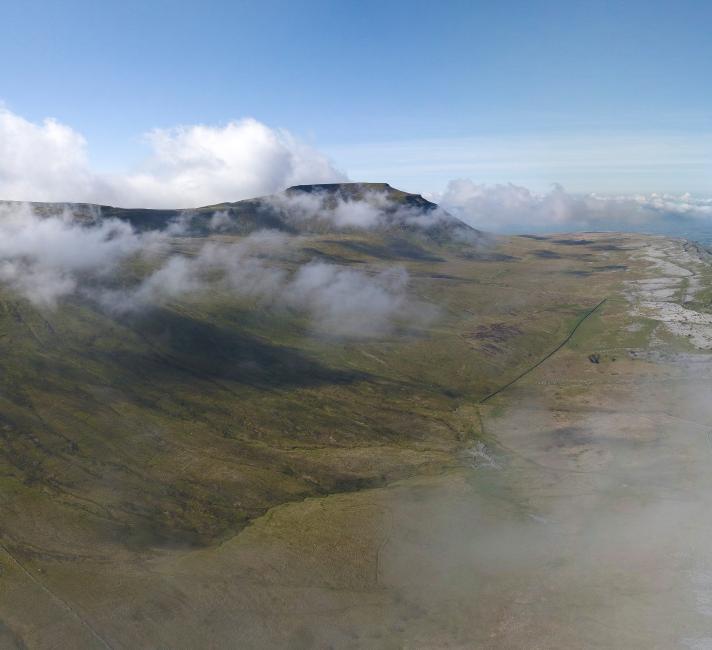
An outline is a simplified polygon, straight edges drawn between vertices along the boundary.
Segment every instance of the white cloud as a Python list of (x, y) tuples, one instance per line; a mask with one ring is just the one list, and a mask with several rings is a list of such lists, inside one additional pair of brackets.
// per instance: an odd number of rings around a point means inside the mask
[[(269, 205), (280, 213), (281, 218), (288, 222), (306, 222), (338, 229), (368, 229), (391, 225), (408, 226), (425, 229), (444, 224), (454, 224), (453, 218), (440, 208), (432, 206), (428, 208), (398, 201), (387, 190), (366, 188), (354, 196), (346, 196), (325, 191), (298, 191), (278, 194), (269, 198)], [(453, 236), (465, 237), (468, 233), (453, 232)]]
[(137, 234), (127, 222), (111, 219), (80, 223), (68, 212), (48, 217), (39, 217), (28, 205), (0, 204), (0, 280), (38, 305), (52, 306), (58, 299), (75, 291), (82, 276), (105, 277), (130, 255), (150, 250), (161, 236), (157, 233)]
[[(236, 297), (257, 299), (264, 307), (286, 308), (308, 315), (313, 330), (329, 335), (359, 337), (386, 334), (400, 322), (411, 327), (423, 323), (433, 316), (432, 308), (408, 297), (408, 272), (398, 267), (376, 272), (357, 270), (319, 262), (302, 263), (297, 252), (300, 238), (275, 231), (259, 231), (229, 244), (206, 240), (190, 240), (200, 246), (191, 256), (171, 252), (171, 240), (182, 235), (180, 222), (171, 224), (164, 230), (138, 233), (127, 222), (99, 217), (79, 220), (67, 210), (55, 215), (40, 215), (28, 204), (0, 204), (0, 283), (40, 307), (51, 308), (67, 296), (79, 296), (99, 303), (107, 310), (120, 313), (140, 310), (190, 296), (198, 298), (210, 291), (219, 290)], [(132, 280), (132, 273), (123, 274), (122, 265), (138, 254), (151, 261), (153, 270), (140, 280)], [(222, 216), (217, 211), (213, 218), (219, 222)]]
[(273, 193), (295, 184), (344, 181), (345, 177), (324, 155), (299, 141), (286, 131), (272, 129), (253, 119), (244, 119), (219, 127), (198, 125), (166, 130), (155, 130), (147, 136), (154, 152), (143, 172), (114, 179), (114, 183), (128, 202), (145, 207), (160, 206), (192, 207), (225, 201), (233, 201)]
[(287, 308), (309, 315), (312, 330), (332, 336), (365, 337), (387, 334), (399, 323), (410, 327), (424, 324), (435, 316), (433, 308), (408, 296), (409, 275), (404, 268), (394, 267), (373, 273), (312, 261), (298, 266), (294, 272), (288, 272), (277, 260), (286, 256), (295, 239), (273, 231), (259, 231), (234, 244), (207, 243), (195, 257), (172, 256), (137, 286), (120, 291), (104, 290), (96, 294), (104, 305), (113, 310), (133, 311), (190, 295), (196, 296), (211, 289), (222, 288), (237, 296), (257, 299), (264, 307)]
[(569, 193), (556, 184), (549, 192), (538, 193), (524, 187), (511, 184), (486, 185), (476, 183), (468, 179), (451, 180), (444, 193), (431, 197), (456, 216), (473, 226), (497, 232), (559, 231), (570, 230), (664, 230), (671, 232), (712, 219), (712, 200), (692, 197), (688, 194), (677, 195), (663, 194), (604, 196), (593, 194), (580, 195)]
[[(226, 289), (238, 296), (257, 298), (266, 303), (278, 296), (287, 281), (287, 272), (279, 266), (277, 260), (286, 254), (290, 245), (297, 240), (277, 231), (257, 231), (234, 243), (224, 244), (207, 241), (191, 256), (170, 253), (154, 270), (136, 284), (120, 289), (105, 287), (92, 287), (85, 293), (98, 301), (111, 311), (122, 313), (136, 311), (173, 300), (179, 300), (189, 295), (198, 296), (214, 288)], [(175, 236), (175, 229), (170, 226), (163, 232), (169, 236)]]
[(88, 167), (86, 141), (79, 133), (53, 119), (46, 119), (41, 125), (30, 122), (0, 106), (0, 199), (12, 200), (59, 201), (69, 199), (78, 200), (93, 200), (102, 181), (92, 175)]
[(392, 205), (384, 192), (367, 191), (357, 200), (323, 192), (303, 192), (299, 191), (276, 195), (270, 198), (270, 204), (285, 220), (294, 222), (305, 221), (315, 221), (327, 223), (338, 228), (369, 228), (374, 227), (382, 223), (385, 216), (385, 211)]
[(392, 268), (372, 276), (365, 273), (320, 262), (315, 262), (301, 267), (283, 292), (283, 300), (296, 307), (307, 306), (318, 329), (325, 333), (350, 336), (361, 336), (387, 332), (392, 328), (394, 319), (415, 316), (418, 312), (407, 299), (406, 290), (409, 278), (404, 268)]
[(0, 199), (26, 201), (90, 202), (132, 207), (193, 207), (273, 193), (294, 184), (343, 181), (345, 177), (326, 156), (297, 139), (285, 130), (273, 129), (253, 119), (233, 121), (221, 126), (192, 125), (166, 130), (154, 130), (146, 136), (153, 152), (139, 170), (122, 174), (104, 175), (92, 170), (88, 162), (87, 143), (77, 131), (50, 118), (37, 125), (0, 106)]

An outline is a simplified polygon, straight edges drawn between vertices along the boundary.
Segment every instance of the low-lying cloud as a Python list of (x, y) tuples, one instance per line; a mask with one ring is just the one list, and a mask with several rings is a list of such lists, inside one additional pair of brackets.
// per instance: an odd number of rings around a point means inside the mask
[(286, 221), (318, 221), (341, 228), (369, 228), (379, 225), (384, 217), (384, 211), (389, 205), (389, 201), (383, 192), (365, 192), (360, 200), (352, 200), (341, 196), (329, 195), (323, 192), (303, 192), (302, 191), (278, 194), (269, 198), (269, 205), (281, 215)]
[[(352, 196), (323, 191), (291, 191), (272, 196), (267, 199), (269, 207), (277, 212), (285, 222), (297, 224), (308, 222), (315, 227), (321, 225), (330, 229), (370, 229), (395, 225), (424, 230), (440, 225), (457, 223), (446, 211), (437, 206), (418, 205), (398, 200), (390, 191), (366, 188)], [(465, 237), (466, 233), (453, 232), (453, 236)]]
[(299, 264), (292, 271), (285, 268), (284, 261), (290, 258), (295, 239), (274, 231), (258, 231), (233, 244), (209, 243), (203, 246), (197, 255), (190, 257), (173, 255), (137, 285), (123, 290), (103, 290), (98, 298), (110, 311), (131, 312), (151, 306), (216, 290), (227, 291), (238, 297), (256, 300), (260, 308), (286, 310), (307, 315), (312, 331), (333, 336), (360, 337), (388, 334), (397, 325), (424, 325), (435, 316), (434, 308), (410, 297), (408, 293), (409, 275), (404, 268), (396, 266), (372, 272), (357, 270), (313, 260)]
[[(432, 308), (410, 297), (408, 291), (409, 277), (405, 269), (398, 267), (374, 270), (357, 270), (313, 260), (305, 260), (299, 250), (299, 238), (275, 231), (259, 231), (231, 243), (190, 238), (192, 254), (177, 253), (171, 245), (174, 238), (185, 234), (186, 220), (178, 219), (162, 231), (136, 232), (130, 224), (116, 219), (95, 218), (79, 221), (68, 210), (52, 216), (40, 215), (28, 204), (6, 204), (0, 206), (0, 283), (42, 308), (54, 308), (61, 300), (71, 296), (90, 300), (116, 315), (130, 313), (188, 298), (203, 298), (214, 292), (255, 300), (258, 308), (285, 310), (306, 316), (313, 331), (336, 336), (360, 337), (386, 334), (399, 325), (423, 324), (434, 315)], [(129, 262), (140, 257), (150, 270), (137, 277), (129, 268)], [(218, 229), (224, 217), (217, 211), (210, 220)]]
[(301, 222), (310, 221), (340, 228), (372, 228), (383, 224), (388, 210), (393, 210), (393, 203), (384, 192), (374, 191), (366, 191), (357, 199), (317, 191), (313, 192), (296, 191), (274, 195), (268, 199), (270, 207), (277, 211), (286, 222)]
[(343, 181), (347, 178), (326, 156), (282, 129), (273, 129), (251, 118), (233, 121), (218, 126), (192, 125), (152, 131), (144, 136), (152, 152), (139, 168), (122, 174), (102, 174), (92, 169), (89, 162), (87, 142), (80, 133), (52, 118), (34, 124), (0, 105), (0, 199), (23, 201), (86, 202), (128, 207), (194, 207), (274, 193), (294, 184)]
[(84, 224), (77, 222), (68, 210), (56, 215), (44, 218), (37, 215), (28, 204), (5, 204), (0, 206), (0, 280), (38, 305), (53, 306), (59, 298), (77, 291), (81, 277), (88, 275), (101, 279), (107, 277), (129, 256), (150, 250), (161, 237), (156, 233), (138, 234), (128, 223), (113, 219), (98, 220)]
[(578, 195), (570, 193), (557, 184), (547, 193), (536, 193), (524, 187), (511, 184), (490, 185), (478, 184), (466, 178), (450, 181), (444, 193), (433, 196), (445, 209), (472, 226), (498, 232), (522, 232), (578, 230), (653, 230), (670, 231), (707, 222), (712, 223), (712, 199), (700, 199), (687, 194), (678, 195), (658, 194), (622, 196)]
[(286, 303), (296, 308), (302, 305), (307, 305), (314, 321), (322, 331), (357, 337), (363, 333), (384, 333), (390, 330), (394, 319), (406, 319), (416, 323), (431, 316), (430, 309), (423, 305), (417, 307), (407, 299), (406, 290), (409, 278), (406, 270), (401, 267), (392, 268), (373, 275), (320, 262), (314, 262), (301, 267), (285, 288), (284, 299)]

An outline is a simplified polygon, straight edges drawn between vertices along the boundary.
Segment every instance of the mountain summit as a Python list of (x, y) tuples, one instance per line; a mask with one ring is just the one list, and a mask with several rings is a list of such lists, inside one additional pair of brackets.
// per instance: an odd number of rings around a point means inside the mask
[(314, 194), (320, 194), (336, 196), (344, 200), (357, 201), (367, 199), (369, 195), (378, 194), (388, 198), (392, 202), (405, 204), (428, 211), (438, 208), (437, 204), (428, 201), (419, 194), (410, 193), (394, 188), (388, 183), (353, 182), (349, 183), (313, 184), (292, 186), (286, 190), (287, 194), (303, 193)]

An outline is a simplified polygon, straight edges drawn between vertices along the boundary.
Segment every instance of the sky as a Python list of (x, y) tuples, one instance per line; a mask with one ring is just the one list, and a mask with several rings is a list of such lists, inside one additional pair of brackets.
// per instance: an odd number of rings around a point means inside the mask
[(453, 180), (466, 179), (476, 185), (515, 184), (543, 194), (559, 183), (569, 192), (611, 194), (690, 193), (697, 196), (712, 196), (712, 41), (709, 37), (712, 4), (703, 0), (591, 2), (533, 0), (514, 2), (326, 1), (320, 0), (239, 2), (87, 1), (3, 3), (0, 45), (0, 189), (5, 199), (96, 200), (126, 204), (233, 200), (286, 183), (341, 179), (383, 181), (410, 191), (441, 197)]

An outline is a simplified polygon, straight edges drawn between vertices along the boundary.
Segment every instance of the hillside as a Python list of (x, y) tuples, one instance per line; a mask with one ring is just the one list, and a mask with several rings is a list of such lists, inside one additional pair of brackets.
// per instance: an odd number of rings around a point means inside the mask
[[(469, 372), (457, 380), (430, 366), (429, 356), (444, 354), (429, 327), (444, 327), (456, 307), (438, 298), (439, 284), (454, 284), (453, 300), (473, 281), (467, 257), (481, 253), (459, 239), (443, 245), (429, 235), (445, 233), (439, 224), (399, 228), (397, 213), (402, 206), (427, 218), (439, 208), (423, 199), (378, 184), (293, 187), (280, 197), (213, 206), (186, 213), (182, 211), (124, 210), (91, 205), (70, 206), (71, 215), (83, 224), (77, 235), (98, 222), (120, 219), (141, 231), (161, 231), (164, 237), (150, 259), (130, 254), (108, 279), (98, 280), (99, 272), (82, 268), (72, 277), (79, 289), (45, 304), (25, 289), (37, 268), (21, 266), (17, 291), (7, 287), (1, 296), (0, 345), (3, 351), (2, 410), (6, 478), (29, 509), (49, 507), (78, 530), (86, 528), (93, 538), (138, 549), (189, 544), (209, 544), (235, 532), (273, 505), (309, 496), (378, 485), (413, 472), (416, 467), (442, 464), (467, 435), (450, 413), (458, 395), (477, 379)], [(161, 275), (174, 262), (198, 259), (208, 245), (228, 256), (223, 265), (209, 267), (198, 290), (193, 280), (180, 293), (152, 294), (139, 308), (119, 309), (117, 294), (140, 293), (147, 281), (176, 282), (175, 278)], [(371, 192), (377, 192), (384, 221), (367, 228), (308, 222), (321, 216), (295, 214), (291, 199), (305, 195), (325, 201), (322, 212), (345, 200), (365, 205)], [(298, 301), (315, 300), (318, 322), (293, 301), (261, 291), (254, 276), (283, 279), (286, 290), (300, 292)], [(288, 233), (287, 238), (246, 250), (249, 234), (264, 228)], [(408, 272), (408, 289), (377, 280), (392, 267)], [(294, 278), (303, 267), (328, 274), (302, 290)], [(38, 230), (65, 206), (37, 204)], [(370, 314), (368, 302), (379, 298), (396, 304)], [(214, 273), (235, 274), (238, 286), (215, 281)], [(467, 272), (464, 278), (452, 276), (446, 271), (453, 263)], [(323, 305), (313, 292), (331, 292), (333, 303)], [(109, 233), (101, 244), (107, 247), (124, 235)], [(453, 219), (445, 227), (475, 232)], [(457, 337), (444, 343), (468, 349)], [(347, 305), (353, 300), (368, 322)], [(379, 318), (395, 318), (374, 329)], [(219, 227), (209, 226), (219, 214)]]
[[(621, 391), (650, 391), (648, 378), (678, 371), (659, 355), (696, 352), (692, 344), (629, 287), (653, 281), (680, 256), (689, 256), (700, 308), (710, 279), (693, 248), (649, 257), (662, 240), (616, 234), (485, 238), (416, 195), (361, 184), (295, 187), (275, 198), (220, 204), (185, 213), (71, 206), (79, 225), (52, 217), (60, 207), (35, 205), (40, 215), (10, 215), (0, 248), (3, 260), (0, 294), (0, 405), (3, 583), (6, 596), (0, 603), (0, 639), (2, 647), (224, 647), (239, 637), (242, 647), (441, 647), (456, 637), (469, 648), (498, 633), (504, 647), (518, 647), (526, 633), (489, 624), (484, 615), (503, 616), (515, 590), (506, 569), (524, 550), (513, 547), (521, 527), (546, 517), (561, 484), (572, 494), (615, 495), (618, 484), (596, 483), (596, 472), (633, 466), (627, 444), (605, 427), (606, 419), (628, 407)], [(558, 546), (548, 536), (537, 549), (555, 569), (550, 580), (573, 586), (579, 577), (547, 554)], [(638, 419), (626, 423), (632, 436), (656, 441)], [(542, 647), (575, 647), (572, 635), (559, 645), (543, 635)], [(474, 539), (485, 555), (461, 560)], [(504, 547), (483, 535), (488, 529), (510, 541)], [(489, 605), (475, 614), (465, 605), (480, 598)]]
[(100, 218), (115, 218), (129, 223), (139, 231), (161, 230), (178, 221), (182, 222), (190, 234), (203, 235), (217, 228), (210, 223), (216, 213), (220, 215), (219, 231), (228, 234), (245, 234), (266, 228), (297, 234), (360, 229), (366, 222), (370, 229), (383, 233), (417, 233), (442, 242), (455, 237), (472, 239), (478, 235), (476, 231), (420, 195), (407, 193), (393, 188), (386, 183), (339, 183), (294, 186), (277, 195), (194, 208), (168, 209), (129, 209), (93, 204), (67, 204), (31, 203), (33, 208), (38, 214), (57, 215), (67, 210), (78, 219), (88, 222)]

